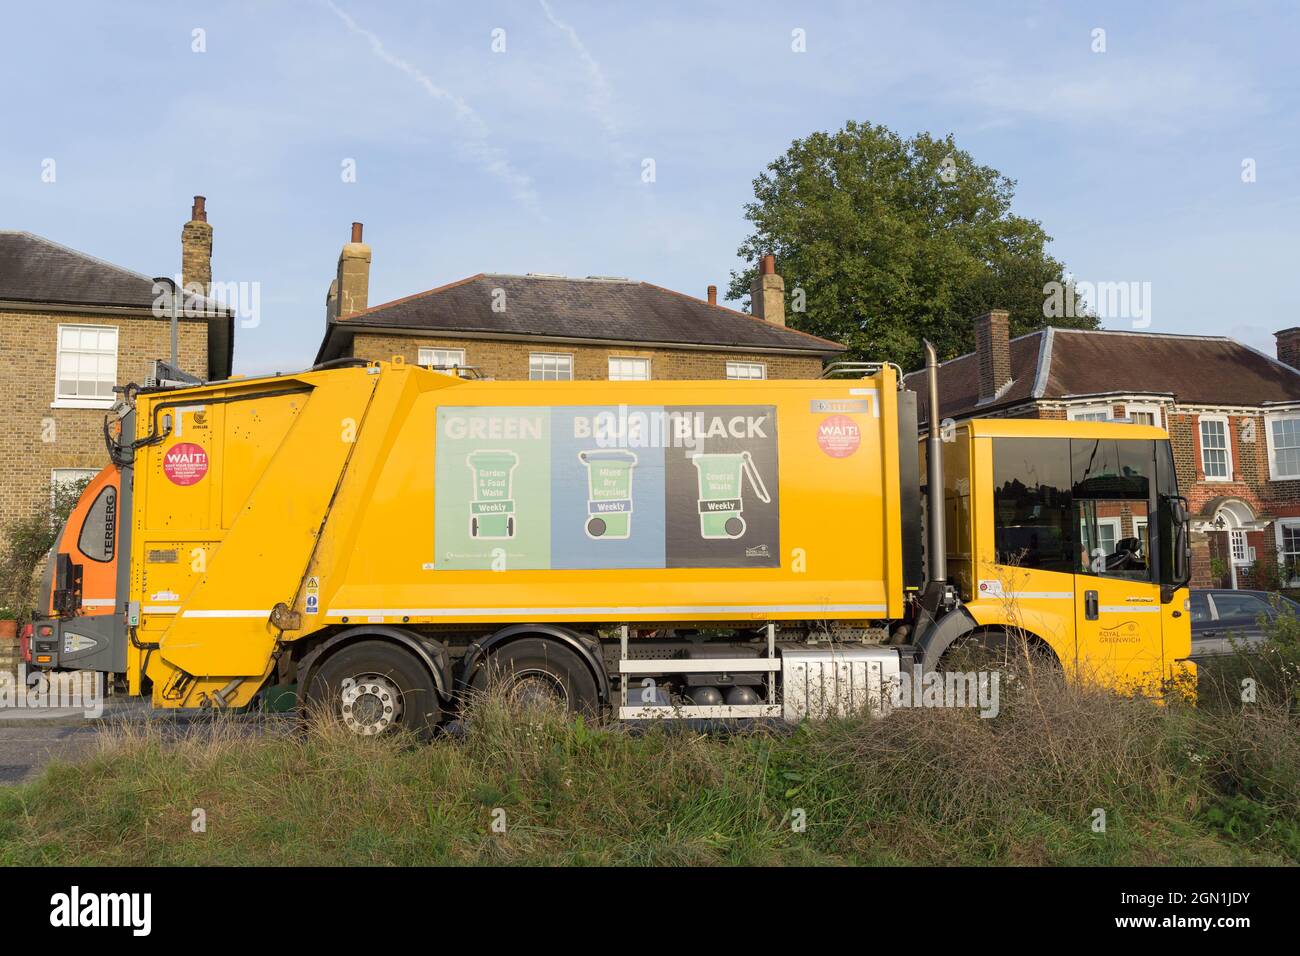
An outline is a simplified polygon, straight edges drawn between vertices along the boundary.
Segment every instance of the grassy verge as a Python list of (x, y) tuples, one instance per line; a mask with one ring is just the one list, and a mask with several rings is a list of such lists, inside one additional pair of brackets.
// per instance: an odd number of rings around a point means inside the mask
[[(301, 735), (279, 732), (250, 736), (247, 724), (218, 722), (178, 737), (151, 726), (125, 728), (110, 735), (99, 754), (79, 764), (51, 766), (35, 783), (0, 791), (0, 862), (8, 864), (676, 864), (1277, 864), (1300, 861), (1300, 737), (1293, 709), (1273, 702), (1222, 708), (1162, 707), (1040, 677), (1003, 692), (1001, 714), (990, 720), (962, 710), (903, 710), (883, 720), (858, 719), (807, 725), (791, 733), (756, 733), (726, 737), (658, 730), (635, 735), (536, 710), (518, 714), (490, 699), (474, 708), (464, 736), (419, 747), (404, 741), (357, 740), (328, 725)], [(1105, 811), (1105, 831), (1095, 832), (1096, 809)], [(203, 811), (205, 829), (195, 833), (195, 810)]]

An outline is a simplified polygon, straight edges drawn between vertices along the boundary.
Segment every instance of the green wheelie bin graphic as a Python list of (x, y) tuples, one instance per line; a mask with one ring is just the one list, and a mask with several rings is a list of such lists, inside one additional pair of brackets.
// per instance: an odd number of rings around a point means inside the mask
[(516, 526), (514, 502), (511, 497), (512, 475), (519, 461), (517, 453), (507, 450), (479, 450), (466, 455), (466, 463), (473, 474), (472, 484), (473, 498), (470, 504), (470, 537), (484, 539), (505, 539), (514, 537)]
[(627, 450), (611, 449), (578, 452), (578, 458), (587, 466), (589, 494), (588, 501), (588, 518), (584, 529), (588, 537), (594, 539), (627, 539), (630, 535), (630, 523), (633, 509), (632, 494), (632, 477), (638, 458), (636, 454)]
[(702, 538), (708, 539), (734, 539), (745, 534), (746, 524), (742, 516), (743, 506), (742, 488), (743, 476), (747, 476), (750, 484), (760, 501), (768, 504), (771, 499), (748, 450), (738, 453), (697, 453), (692, 459), (698, 473), (699, 493), (698, 505)]

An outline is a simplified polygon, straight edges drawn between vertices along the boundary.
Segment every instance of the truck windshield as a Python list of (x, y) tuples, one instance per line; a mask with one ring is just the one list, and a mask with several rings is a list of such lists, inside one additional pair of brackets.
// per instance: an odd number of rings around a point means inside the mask
[[(1178, 494), (1168, 442), (1135, 439), (997, 438), (993, 439), (995, 546), (999, 563), (1072, 573), (1172, 583), (1177, 532), (1170, 503)], [(1153, 515), (1157, 529), (1152, 533)]]

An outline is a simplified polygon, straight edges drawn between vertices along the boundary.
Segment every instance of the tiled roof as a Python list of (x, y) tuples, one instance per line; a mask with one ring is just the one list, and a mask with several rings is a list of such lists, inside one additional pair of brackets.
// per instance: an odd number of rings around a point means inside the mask
[[(1181, 404), (1254, 406), (1300, 400), (1300, 372), (1257, 350), (1227, 337), (1049, 328), (1010, 340), (1012, 381), (996, 398), (981, 405), (978, 399), (978, 360), (973, 352), (940, 364), (939, 401), (943, 417), (964, 417), (1039, 399), (1053, 400), (1114, 393), (1170, 395)], [(924, 396), (923, 370), (908, 374), (907, 384)]]
[(48, 303), (150, 308), (154, 299), (152, 278), (82, 253), (28, 232), (0, 231), (0, 300)]
[(595, 341), (615, 341), (665, 345), (690, 345), (801, 353), (829, 356), (845, 350), (839, 343), (764, 321), (753, 316), (643, 282), (619, 279), (481, 274), (430, 291), (380, 305), (344, 318), (331, 326), (319, 357), (331, 358), (331, 337), (338, 330), (361, 326), (423, 330), (442, 335), (487, 334), (522, 339), (541, 337)]

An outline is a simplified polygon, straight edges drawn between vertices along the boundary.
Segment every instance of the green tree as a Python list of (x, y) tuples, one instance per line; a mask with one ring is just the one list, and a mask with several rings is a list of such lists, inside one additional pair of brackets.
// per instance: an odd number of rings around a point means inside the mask
[[(788, 305), (797, 307), (794, 290), (804, 290), (805, 312), (787, 309), (787, 321), (793, 327), (844, 343), (850, 349), (846, 358), (896, 361), (908, 370), (921, 364), (923, 338), (934, 341), (943, 359), (974, 350), (972, 318), (995, 307), (1010, 310), (1012, 336), (1043, 327), (1044, 286), (1052, 281), (1067, 284), (1062, 264), (1046, 253), (1047, 236), (1039, 222), (1010, 213), (1015, 183), (991, 167), (979, 165), (948, 136), (938, 139), (922, 132), (907, 141), (883, 126), (851, 122), (835, 133), (818, 132), (796, 141), (754, 181), (755, 201), (745, 207), (753, 230), (738, 252), (751, 266), (731, 275), (730, 298), (746, 298), (761, 255), (773, 252), (786, 284)], [(1095, 328), (1095, 317), (1052, 318), (1056, 326)]]

